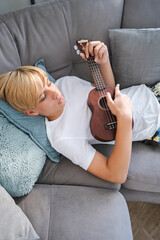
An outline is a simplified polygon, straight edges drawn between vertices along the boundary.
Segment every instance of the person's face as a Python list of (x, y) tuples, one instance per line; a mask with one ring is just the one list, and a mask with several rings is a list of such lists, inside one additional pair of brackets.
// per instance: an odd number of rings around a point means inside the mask
[(37, 81), (39, 92), (39, 97), (38, 102), (36, 106), (33, 110), (34, 114), (32, 115), (41, 115), (47, 117), (50, 121), (53, 120), (54, 120), (60, 116), (63, 111), (65, 104), (65, 100), (62, 94), (55, 84), (48, 80), (50, 79), (46, 78), (44, 88), (40, 83), (40, 77)]

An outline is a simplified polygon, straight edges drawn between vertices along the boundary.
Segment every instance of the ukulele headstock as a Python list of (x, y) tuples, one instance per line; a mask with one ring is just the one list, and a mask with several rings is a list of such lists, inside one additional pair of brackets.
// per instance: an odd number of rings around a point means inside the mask
[(85, 54), (85, 48), (88, 43), (88, 40), (85, 40), (81, 39), (83, 40), (78, 40), (76, 41), (76, 45), (74, 47), (75, 50), (77, 54), (78, 56), (81, 52)]

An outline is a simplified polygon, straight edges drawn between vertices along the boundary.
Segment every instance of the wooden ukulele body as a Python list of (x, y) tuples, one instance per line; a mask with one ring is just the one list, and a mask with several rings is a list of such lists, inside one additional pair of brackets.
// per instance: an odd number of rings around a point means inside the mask
[(96, 88), (90, 91), (88, 98), (88, 105), (92, 112), (92, 117), (90, 123), (91, 132), (94, 137), (98, 140), (104, 142), (111, 141), (115, 139), (117, 124), (116, 116), (113, 115), (109, 109), (107, 105), (107, 101), (106, 98), (107, 90), (111, 95), (113, 99), (114, 97), (114, 90), (112, 87), (108, 86), (103, 90), (102, 91), (98, 91)]

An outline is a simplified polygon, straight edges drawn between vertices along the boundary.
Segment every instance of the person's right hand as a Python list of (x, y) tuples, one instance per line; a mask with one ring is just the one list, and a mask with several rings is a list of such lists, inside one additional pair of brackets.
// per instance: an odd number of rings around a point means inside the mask
[(117, 118), (121, 117), (122, 118), (128, 118), (132, 119), (132, 103), (130, 99), (127, 95), (121, 93), (120, 91), (119, 84), (117, 84), (115, 88), (115, 96), (114, 101), (112, 98), (110, 93), (108, 91), (106, 98), (107, 98), (107, 102), (108, 106), (111, 111)]

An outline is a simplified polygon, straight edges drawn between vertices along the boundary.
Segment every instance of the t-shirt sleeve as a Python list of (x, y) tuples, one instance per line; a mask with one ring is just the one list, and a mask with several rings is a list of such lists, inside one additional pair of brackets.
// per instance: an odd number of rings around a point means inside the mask
[(59, 140), (54, 143), (54, 147), (56, 150), (57, 151), (72, 161), (74, 164), (78, 165), (84, 169), (87, 170), (89, 166), (92, 161), (96, 151), (87, 141), (79, 139), (78, 140), (74, 139), (74, 141), (71, 139), (63, 139)]

